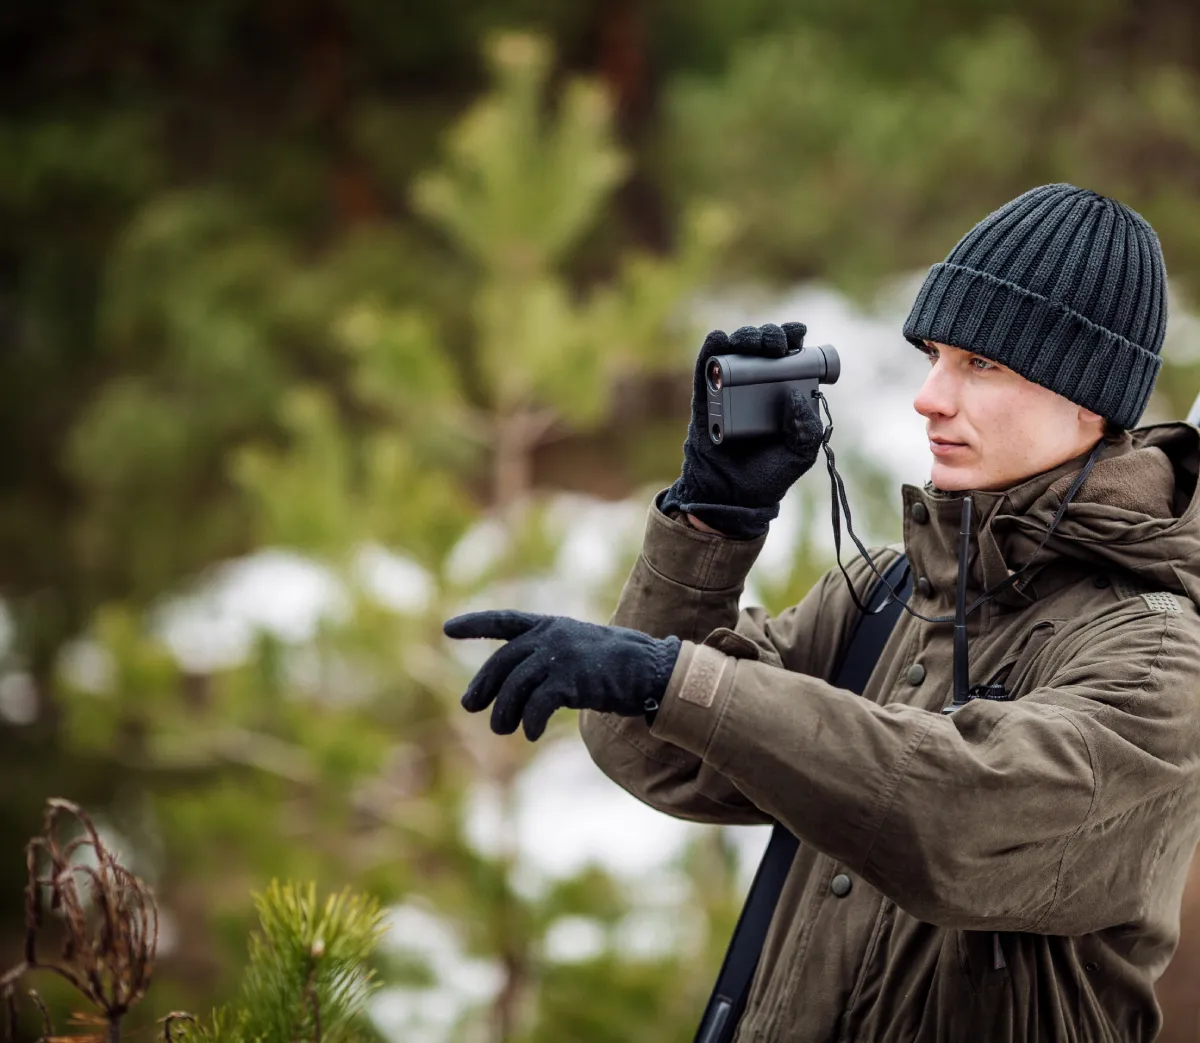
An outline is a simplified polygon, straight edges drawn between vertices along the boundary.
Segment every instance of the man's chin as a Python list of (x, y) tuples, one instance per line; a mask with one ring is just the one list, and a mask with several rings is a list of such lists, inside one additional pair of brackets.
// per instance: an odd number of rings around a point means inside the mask
[(977, 483), (980, 477), (974, 468), (947, 465), (935, 460), (931, 470), (930, 482), (938, 490), (949, 493), (962, 492), (978, 488)]

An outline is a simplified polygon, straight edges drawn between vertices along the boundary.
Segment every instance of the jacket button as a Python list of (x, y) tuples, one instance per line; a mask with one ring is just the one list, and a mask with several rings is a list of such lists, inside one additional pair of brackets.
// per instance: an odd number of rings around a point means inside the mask
[(839, 874), (834, 876), (831, 882), (830, 887), (831, 892), (837, 897), (845, 897), (851, 890), (852, 886), (852, 882), (849, 876), (845, 874)]
[(913, 521), (919, 524), (925, 524), (929, 518), (929, 514), (926, 505), (922, 502), (918, 501), (912, 505), (910, 513)]
[(1111, 579), (1107, 576), (1102, 574), (1094, 577), (1094, 584), (1096, 588), (1103, 589), (1107, 588), (1111, 586)]
[(933, 586), (929, 579), (923, 576), (918, 579), (916, 586), (917, 592), (923, 597), (931, 597), (933, 593)]
[(926, 672), (924, 667), (918, 663), (909, 667), (906, 675), (906, 679), (909, 684), (915, 686), (921, 684), (925, 678)]

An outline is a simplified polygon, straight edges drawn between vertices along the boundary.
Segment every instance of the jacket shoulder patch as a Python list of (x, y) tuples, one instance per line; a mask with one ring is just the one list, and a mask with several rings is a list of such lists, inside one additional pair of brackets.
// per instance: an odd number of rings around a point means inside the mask
[(1143, 592), (1145, 588), (1137, 585), (1128, 577), (1124, 575), (1119, 575), (1112, 580), (1113, 589), (1119, 598), (1124, 599), (1131, 598), (1136, 596)]
[(1148, 608), (1152, 611), (1174, 614), (1180, 614), (1182, 609), (1175, 595), (1168, 592), (1154, 592), (1141, 594)]

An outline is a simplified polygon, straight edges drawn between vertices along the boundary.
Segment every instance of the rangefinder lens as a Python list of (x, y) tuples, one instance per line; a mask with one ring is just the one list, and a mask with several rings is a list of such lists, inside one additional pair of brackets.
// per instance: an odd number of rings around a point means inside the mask
[(708, 372), (708, 382), (713, 391), (720, 391), (722, 388), (722, 376), (720, 363), (714, 360), (709, 363)]

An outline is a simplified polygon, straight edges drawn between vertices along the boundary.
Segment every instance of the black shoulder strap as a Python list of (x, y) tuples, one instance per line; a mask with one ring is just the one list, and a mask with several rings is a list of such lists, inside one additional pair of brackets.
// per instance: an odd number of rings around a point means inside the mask
[[(784, 826), (776, 823), (769, 843), (752, 883), (694, 1043), (730, 1043), (744, 1009), (750, 986), (780, 894), (800, 843)], [(888, 595), (886, 586), (879, 582), (866, 603), (870, 613), (860, 617), (848, 644), (834, 682), (835, 686), (861, 694), (901, 611), (900, 603)], [(902, 555), (883, 573), (888, 582), (906, 601), (911, 585), (911, 575), (906, 556)]]

